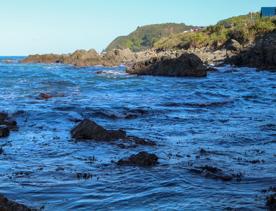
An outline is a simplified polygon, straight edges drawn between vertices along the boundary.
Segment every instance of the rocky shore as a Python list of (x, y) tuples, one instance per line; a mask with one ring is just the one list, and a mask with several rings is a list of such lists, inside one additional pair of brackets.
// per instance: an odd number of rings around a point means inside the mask
[(226, 60), (226, 63), (229, 63), (233, 65), (240, 66), (252, 67), (260, 69), (267, 69), (272, 71), (276, 71), (276, 31), (273, 32), (269, 33), (268, 33), (261, 37), (256, 40), (255, 44), (250, 46), (250, 47), (243, 49), (237, 54), (233, 56)]

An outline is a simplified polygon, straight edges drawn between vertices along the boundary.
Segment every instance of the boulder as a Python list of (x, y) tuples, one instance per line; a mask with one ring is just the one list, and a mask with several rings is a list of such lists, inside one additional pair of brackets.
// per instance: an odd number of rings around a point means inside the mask
[(101, 126), (90, 120), (86, 119), (82, 121), (75, 127), (71, 131), (72, 138), (79, 139), (84, 139), (103, 140), (110, 140), (112, 135), (111, 134), (108, 130), (105, 129)]
[(238, 51), (242, 49), (242, 45), (236, 40), (235, 39), (232, 39), (228, 40), (225, 44), (225, 49), (227, 50), (234, 51)]
[(185, 53), (180, 56), (181, 57), (175, 58), (166, 57), (154, 58), (142, 62), (138, 62), (129, 67), (126, 72), (130, 74), (145, 75), (162, 76), (183, 77), (187, 76), (198, 77), (202, 77), (207, 75), (207, 67), (205, 67), (203, 63), (199, 57), (194, 54)]
[(9, 128), (6, 126), (1, 125), (0, 128), (0, 138), (3, 138), (9, 136), (10, 132)]
[(152, 146), (156, 145), (155, 142), (143, 139), (133, 136), (128, 136), (125, 131), (120, 129), (118, 130), (108, 130), (94, 122), (88, 119), (84, 119), (86, 120), (81, 121), (78, 125), (71, 130), (71, 134), (72, 138), (79, 140), (87, 140), (104, 141), (121, 140), (130, 142), (135, 144), (136, 145), (145, 145)]
[(157, 164), (158, 162), (158, 157), (154, 154), (150, 154), (146, 152), (142, 151), (144, 152), (137, 153), (139, 154), (132, 155), (128, 158), (122, 159), (117, 162), (118, 165), (129, 165), (146, 166), (153, 166)]

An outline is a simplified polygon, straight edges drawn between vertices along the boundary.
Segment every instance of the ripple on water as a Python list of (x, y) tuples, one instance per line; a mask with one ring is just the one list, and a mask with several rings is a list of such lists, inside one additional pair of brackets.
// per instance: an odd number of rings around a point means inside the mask
[[(0, 146), (4, 152), (0, 156), (0, 192), (23, 203), (37, 207), (45, 206), (45, 210), (125, 210), (129, 209), (186, 210), (221, 210), (229, 208), (257, 210), (265, 208), (265, 196), (260, 191), (276, 184), (275, 157), (275, 120), (276, 107), (272, 106), (276, 99), (273, 93), (276, 75), (268, 72), (258, 72), (253, 69), (241, 68), (221, 67), (218, 71), (209, 73), (208, 77), (200, 79), (186, 78), (175, 78), (140, 76), (129, 76), (124, 71), (124, 67), (105, 68), (99, 67), (77, 68), (65, 65), (21, 64), (1, 64), (0, 73), (0, 109), (12, 113), (19, 125), (19, 131), (14, 132), (7, 138), (1, 139)], [(158, 147), (140, 147), (124, 149), (107, 143), (91, 142), (76, 142), (70, 138), (70, 130), (81, 118), (91, 118), (108, 129), (125, 129), (128, 134), (157, 141)], [(155, 153), (159, 156), (160, 165), (152, 168), (119, 167), (113, 162), (143, 150)], [(226, 172), (243, 173), (242, 181), (223, 181), (205, 177), (201, 174), (192, 174), (190, 167), (205, 165), (216, 167)], [(36, 99), (40, 93), (53, 94), (53, 98), (46, 100)], [(55, 93), (63, 93), (61, 97)]]

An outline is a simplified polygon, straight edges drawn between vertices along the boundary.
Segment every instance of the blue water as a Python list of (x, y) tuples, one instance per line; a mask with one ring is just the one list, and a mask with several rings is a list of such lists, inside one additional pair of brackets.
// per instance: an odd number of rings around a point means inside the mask
[[(32, 207), (40, 207), (44, 206), (44, 210), (222, 210), (228, 208), (259, 210), (265, 210), (265, 195), (262, 190), (276, 185), (276, 78), (276, 73), (245, 68), (220, 67), (218, 71), (212, 72), (205, 78), (174, 78), (145, 76), (141, 77), (126, 75), (123, 67), (111, 68), (93, 67), (83, 68), (61, 65), (23, 64), (18, 63), (6, 64), (0, 61), (0, 109), (10, 113), (18, 122), (19, 130), (12, 132), (9, 137), (0, 140), (0, 145), (4, 150), (4, 154), (0, 155), (0, 192), (12, 199)], [(89, 118), (109, 129), (123, 128), (129, 134), (156, 141), (157, 147), (144, 146), (134, 147), (124, 149), (112, 144), (97, 142), (77, 142), (71, 139), (69, 133), (75, 123), (71, 120)], [(113, 162), (140, 151), (146, 151), (158, 154), (160, 164), (152, 168), (128, 167), (119, 167)], [(235, 180), (227, 182), (206, 177), (189, 171), (191, 166), (210, 165), (220, 168), (227, 172), (243, 173), (242, 181)], [(36, 98), (41, 93), (50, 93), (56, 97), (45, 101)], [(78, 179), (77, 173), (89, 173), (93, 177), (88, 179)], [(202, 155), (198, 152), (203, 148), (210, 153)], [(101, 74), (95, 74), (101, 70), (106, 70)], [(262, 162), (253, 164), (254, 159)]]

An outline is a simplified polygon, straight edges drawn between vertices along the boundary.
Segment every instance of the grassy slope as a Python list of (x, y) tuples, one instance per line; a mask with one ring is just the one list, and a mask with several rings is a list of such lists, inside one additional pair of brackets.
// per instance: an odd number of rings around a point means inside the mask
[(218, 22), (216, 25), (207, 27), (207, 28), (201, 31), (197, 32), (181, 33), (173, 34), (170, 36), (162, 38), (153, 44), (155, 48), (168, 49), (180, 49), (182, 48), (187, 49), (191, 47), (212, 47), (217, 48), (223, 45), (226, 41), (230, 39), (234, 39), (238, 41), (242, 44), (246, 44), (254, 40), (258, 36), (270, 31), (274, 30), (276, 27), (276, 18), (260, 18), (260, 13), (254, 13), (246, 15), (234, 17)]
[(166, 37), (172, 34), (179, 33), (190, 29), (195, 27), (184, 25), (186, 24), (165, 23), (167, 24), (158, 24), (150, 25), (139, 27), (133, 32), (127, 36), (122, 36), (115, 39), (106, 49), (106, 51), (108, 51), (114, 49), (123, 49), (128, 48), (132, 50), (133, 51), (139, 51), (154, 47), (153, 46), (153, 44), (163, 37)]

